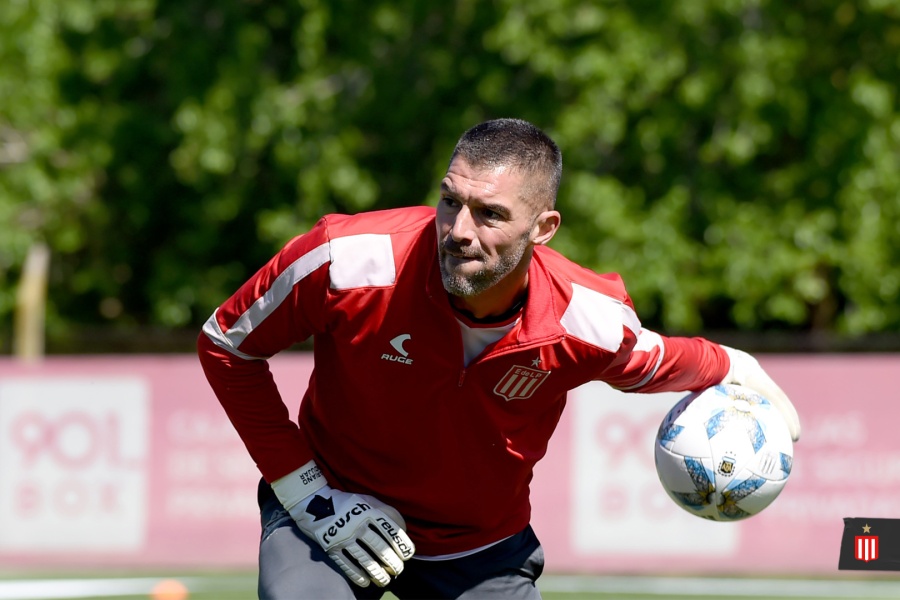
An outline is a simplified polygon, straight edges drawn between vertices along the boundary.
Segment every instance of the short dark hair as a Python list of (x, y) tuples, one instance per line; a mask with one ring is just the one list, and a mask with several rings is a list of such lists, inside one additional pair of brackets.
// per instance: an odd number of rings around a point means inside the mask
[(538, 127), (521, 119), (502, 118), (487, 121), (472, 127), (461, 136), (451, 157), (451, 162), (459, 155), (472, 167), (490, 169), (506, 166), (519, 170), (529, 179), (527, 200), (540, 208), (550, 208), (554, 207), (562, 172), (562, 155), (556, 143)]

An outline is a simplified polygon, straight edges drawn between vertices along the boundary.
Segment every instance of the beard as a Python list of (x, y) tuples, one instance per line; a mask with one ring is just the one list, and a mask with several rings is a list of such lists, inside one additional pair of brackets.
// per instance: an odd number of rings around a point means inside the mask
[[(481, 251), (463, 247), (449, 238), (438, 246), (439, 266), (444, 287), (449, 294), (460, 297), (471, 297), (479, 295), (494, 286), (518, 266), (528, 250), (530, 241), (528, 231), (511, 247), (498, 257), (493, 264), (489, 264), (489, 257)], [(453, 266), (448, 265), (448, 260), (455, 256), (461, 256), (481, 262), (481, 268), (474, 272), (465, 273), (462, 268), (464, 264)]]

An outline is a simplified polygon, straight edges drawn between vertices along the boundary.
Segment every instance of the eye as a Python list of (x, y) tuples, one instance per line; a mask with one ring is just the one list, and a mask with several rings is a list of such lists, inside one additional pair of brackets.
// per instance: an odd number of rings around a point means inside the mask
[(457, 200), (451, 196), (445, 195), (440, 196), (440, 203), (448, 207), (454, 207), (459, 204)]
[(492, 205), (479, 207), (478, 211), (480, 218), (486, 222), (495, 223), (499, 223), (509, 221), (511, 217), (508, 211), (500, 207)]

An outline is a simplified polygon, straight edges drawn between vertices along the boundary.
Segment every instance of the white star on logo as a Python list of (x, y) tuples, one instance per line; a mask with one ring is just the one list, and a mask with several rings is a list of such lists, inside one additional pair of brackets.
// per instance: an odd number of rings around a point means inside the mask
[(541, 361), (542, 360), (538, 357), (532, 361), (532, 367), (537, 367), (540, 365)]

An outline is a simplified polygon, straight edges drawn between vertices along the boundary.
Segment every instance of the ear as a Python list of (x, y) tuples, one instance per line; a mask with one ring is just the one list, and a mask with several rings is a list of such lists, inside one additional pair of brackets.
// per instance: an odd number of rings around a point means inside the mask
[(532, 234), (532, 243), (535, 245), (545, 245), (552, 239), (560, 225), (561, 221), (561, 216), (559, 212), (554, 210), (545, 211), (538, 215), (533, 227)]

